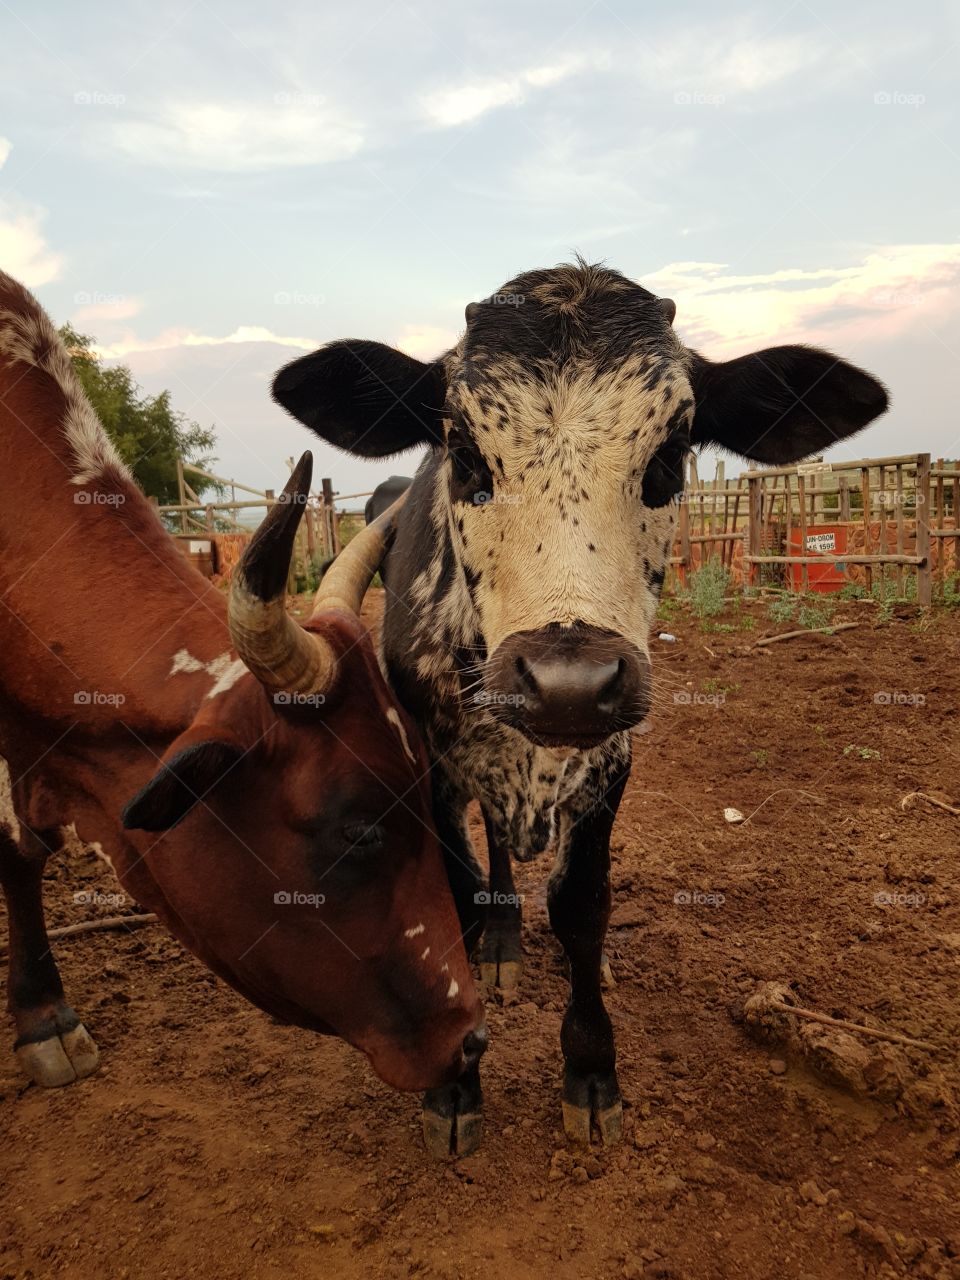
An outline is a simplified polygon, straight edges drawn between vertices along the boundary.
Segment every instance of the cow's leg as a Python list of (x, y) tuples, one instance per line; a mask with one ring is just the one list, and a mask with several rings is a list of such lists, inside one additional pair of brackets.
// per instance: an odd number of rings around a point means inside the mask
[(485, 984), (503, 989), (517, 988), (522, 972), (521, 932), (522, 924), (522, 910), (513, 879), (512, 865), (509, 847), (497, 831), (494, 823), (484, 809), (483, 814), (487, 838), (490, 865), (489, 886), (490, 895), (486, 922), (478, 956), (481, 979)]
[(588, 788), (580, 791), (562, 810), (559, 855), (548, 884), (548, 904), (551, 926), (563, 946), (570, 964), (570, 995), (560, 1034), (565, 1065), (562, 1108), (565, 1132), (571, 1140), (588, 1145), (595, 1127), (606, 1146), (619, 1140), (622, 1126), (622, 1106), (615, 1069), (616, 1052), (611, 1022), (603, 1003), (601, 974), (603, 944), (610, 912), (609, 843), (612, 826), (629, 771), (629, 762), (619, 762), (613, 773), (591, 778)]
[[(443, 784), (434, 781), (434, 816), (450, 884), (458, 912), (465, 946), (468, 956), (479, 939), (484, 925), (486, 909), (483, 871), (475, 856), (464, 821), (462, 806), (455, 800), (445, 798)], [(447, 1159), (468, 1155), (479, 1146), (482, 1129), (482, 1093), (478, 1063), (474, 1064), (453, 1084), (427, 1090), (423, 1097), (422, 1118), (424, 1140), (429, 1153), (436, 1158)]]
[(37, 1084), (48, 1087), (63, 1086), (93, 1073), (100, 1063), (96, 1045), (67, 1001), (47, 935), (42, 904), (42, 874), (47, 855), (60, 847), (59, 829), (33, 833), (22, 827), (19, 842), (9, 831), (0, 838), (0, 878), (6, 899), (9, 924), (8, 1007), (16, 1026), (15, 1053), (23, 1070)]

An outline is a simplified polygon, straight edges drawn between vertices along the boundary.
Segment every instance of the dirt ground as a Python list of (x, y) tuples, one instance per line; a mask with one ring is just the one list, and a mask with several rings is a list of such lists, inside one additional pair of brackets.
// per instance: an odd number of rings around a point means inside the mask
[[(960, 1277), (960, 1128), (956, 1047), (960, 1041), (960, 818), (922, 799), (900, 806), (916, 790), (959, 804), (957, 711), (960, 700), (960, 615), (900, 609), (888, 620), (867, 604), (841, 608), (860, 629), (753, 648), (756, 638), (782, 630), (758, 602), (702, 626), (682, 612), (664, 624), (677, 642), (654, 641), (660, 692), (648, 731), (637, 736), (634, 771), (614, 833), (614, 911), (608, 947), (617, 983), (607, 1001), (617, 1034), (627, 1133), (620, 1148), (583, 1154), (567, 1148), (560, 1125), (558, 1033), (565, 996), (564, 965), (545, 918), (546, 859), (517, 868), (526, 902), (526, 971), (518, 994), (488, 996), (492, 1044), (485, 1061), (486, 1130), (481, 1152), (450, 1167), (429, 1163), (420, 1145), (418, 1099), (391, 1093), (346, 1046), (274, 1024), (217, 981), (155, 925), (134, 933), (94, 933), (56, 945), (68, 994), (102, 1049), (101, 1073), (60, 1092), (24, 1087), (10, 1054), (0, 1054), (0, 1277), (209, 1277), (499, 1277), (835, 1278), (902, 1275)], [(812, 1058), (745, 1023), (742, 1003), (763, 981), (786, 982), (804, 1007), (935, 1043), (938, 1052), (866, 1042), (861, 1084), (845, 1088), (815, 1072)], [(108, 869), (80, 850), (49, 867), (46, 902), (52, 926), (116, 911), (114, 904), (74, 905), (77, 890), (117, 892)], [(749, 821), (730, 825), (723, 809), (735, 806)]]

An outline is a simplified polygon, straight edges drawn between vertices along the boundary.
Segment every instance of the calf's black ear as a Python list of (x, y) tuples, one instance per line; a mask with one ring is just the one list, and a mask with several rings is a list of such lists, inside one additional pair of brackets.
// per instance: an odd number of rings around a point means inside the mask
[(155, 775), (127, 805), (122, 814), (123, 828), (151, 831), (166, 831), (176, 826), (204, 796), (220, 783), (242, 757), (243, 752), (239, 745), (218, 738), (191, 744), (164, 761)]
[(766, 465), (786, 465), (823, 450), (862, 429), (888, 408), (888, 395), (882, 383), (870, 374), (823, 349), (797, 345), (774, 347), (724, 362), (713, 362), (693, 351), (690, 377), (696, 405), (690, 443), (718, 446)]
[(418, 446), (442, 441), (441, 417), (446, 395), (446, 380), (440, 362), (423, 363), (385, 344), (359, 340), (341, 340), (331, 344), (282, 368), (273, 380), (273, 397), (281, 406), (325, 440), (357, 456), (381, 458)]

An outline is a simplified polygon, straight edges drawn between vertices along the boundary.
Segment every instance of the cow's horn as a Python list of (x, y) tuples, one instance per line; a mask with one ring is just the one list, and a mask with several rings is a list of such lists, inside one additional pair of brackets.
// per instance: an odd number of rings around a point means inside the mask
[(286, 586), (295, 537), (308, 498), (312, 469), (312, 453), (304, 452), (283, 491), (255, 533), (235, 573), (230, 593), (228, 615), (231, 637), (239, 657), (266, 689), (291, 693), (319, 692), (330, 687), (336, 672), (336, 656), (331, 646), (320, 636), (307, 632), (290, 617), (286, 609)]
[(315, 596), (313, 610), (314, 614), (321, 610), (336, 608), (359, 614), (364, 596), (383, 559), (387, 546), (395, 530), (397, 515), (407, 496), (405, 492), (389, 509), (363, 529), (351, 540), (328, 569)]

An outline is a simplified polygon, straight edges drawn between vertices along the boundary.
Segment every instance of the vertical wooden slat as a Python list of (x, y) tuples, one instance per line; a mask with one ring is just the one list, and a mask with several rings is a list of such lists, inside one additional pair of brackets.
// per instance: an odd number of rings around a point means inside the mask
[(839, 507), (838, 511), (840, 522), (849, 523), (851, 518), (850, 495), (850, 487), (849, 478), (844, 472), (839, 479)]
[[(862, 516), (864, 529), (864, 543), (863, 554), (866, 556), (871, 554), (870, 512), (871, 508), (871, 500), (869, 467), (861, 467)], [(868, 588), (872, 596), (875, 583), (873, 565), (867, 565), (865, 575)]]
[[(926, 607), (932, 603), (932, 577), (930, 563), (930, 528), (928, 515), (930, 504), (930, 453), (918, 454), (917, 463), (917, 516), (916, 553), (918, 557), (922, 557), (922, 562), (917, 568), (917, 601), (919, 605)], [(924, 494), (924, 502), (919, 501), (919, 494)], [(938, 548), (941, 554), (943, 548)]]
[[(896, 530), (897, 555), (904, 555), (904, 520), (903, 503), (904, 495), (903, 472), (902, 464), (897, 464), (895, 471)], [(902, 598), (904, 591), (904, 567), (899, 563), (896, 567), (896, 586), (898, 598)]]
[[(932, 511), (928, 521), (935, 525), (941, 532), (946, 528), (945, 511), (946, 504), (944, 499), (947, 495), (943, 491), (943, 475), (937, 475), (937, 483), (933, 487), (936, 491), (936, 516)], [(946, 539), (938, 538), (936, 554), (937, 558), (937, 588), (938, 594), (943, 595), (943, 579), (945, 581)], [(920, 497), (920, 485), (916, 489), (916, 518), (920, 519), (920, 509), (923, 503)], [(943, 458), (937, 458), (937, 471), (943, 471)]]
[[(806, 547), (807, 519), (806, 490), (805, 477), (801, 474), (797, 474), (797, 490), (798, 496), (801, 556), (805, 557), (807, 553)], [(801, 566), (801, 576), (802, 588), (805, 593), (809, 591), (809, 566), (805, 562)]]
[[(880, 500), (878, 516), (879, 530), (879, 553), (882, 557), (888, 554), (887, 538), (887, 508), (886, 469), (881, 465), (878, 469), (878, 496)], [(887, 566), (881, 562), (879, 569), (881, 580), (881, 598), (885, 599), (887, 582)]]
[[(745, 548), (747, 555), (762, 555), (760, 534), (762, 519), (762, 479), (758, 476), (751, 476), (748, 481), (748, 517), (746, 547)], [(758, 586), (760, 566), (749, 561), (748, 585), (752, 588)]]

